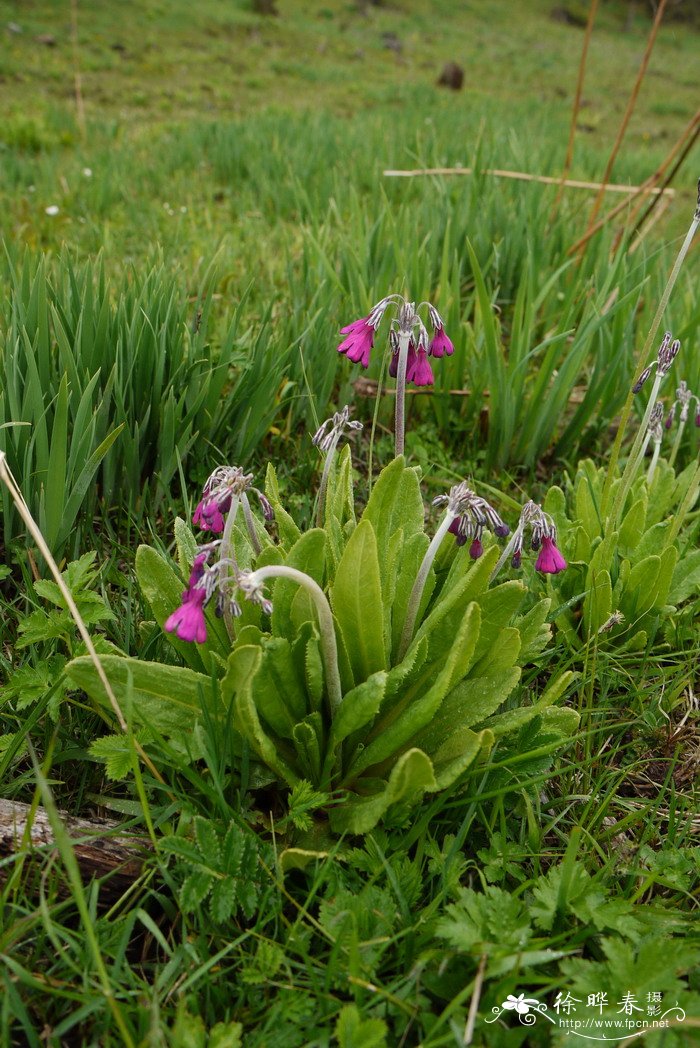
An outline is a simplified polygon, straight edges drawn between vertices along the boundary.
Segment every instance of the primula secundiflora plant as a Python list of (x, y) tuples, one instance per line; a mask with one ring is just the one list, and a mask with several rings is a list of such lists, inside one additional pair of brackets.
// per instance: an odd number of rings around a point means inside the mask
[[(489, 585), (508, 527), (494, 508), (463, 482), (436, 501), (447, 509), (432, 541), (427, 533), (418, 472), (398, 456), (380, 474), (358, 522), (355, 510), (349, 444), (329, 466), (318, 526), (302, 533), (283, 506), (273, 466), (267, 466), (262, 522), (239, 512), (253, 479), (232, 468), (219, 470), (208, 483), (197, 513), (199, 521), (222, 536), (199, 546), (184, 521), (176, 520), (175, 535), (180, 573), (156, 550), (142, 545), (136, 557), (137, 576), (155, 617), (187, 665), (151, 663), (114, 655), (101, 660), (114, 690), (130, 707), (143, 744), (160, 734), (188, 761), (200, 756), (198, 723), (205, 717), (231, 734), (233, 752), (247, 765), (249, 783), (292, 789), (305, 782), (331, 800), (327, 812), (333, 831), (366, 832), (388, 815), (400, 817), (425, 794), (448, 787), (500, 740), (529, 724), (540, 744), (554, 746), (573, 733), (579, 718), (573, 710), (556, 707), (572, 677), (564, 672), (534, 702), (524, 689), (515, 697), (523, 666), (538, 655), (549, 640), (548, 600), (539, 600), (524, 614), (525, 585), (516, 579)], [(68, 669), (72, 681), (99, 699), (101, 690), (93, 665), (76, 658)], [(348, 419), (342, 411), (315, 435), (326, 453), (347, 428)], [(276, 541), (264, 525), (274, 512)]]

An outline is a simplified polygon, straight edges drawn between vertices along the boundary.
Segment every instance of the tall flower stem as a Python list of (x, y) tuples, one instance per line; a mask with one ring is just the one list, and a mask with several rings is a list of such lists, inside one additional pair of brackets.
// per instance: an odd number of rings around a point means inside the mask
[(440, 546), (452, 523), (458, 515), (448, 510), (443, 518), (425, 554), (416, 576), (407, 607), (405, 620), (397, 656), (397, 662), (402, 661), (411, 643), (414, 633), (416, 620), (428, 576)]
[(244, 491), (241, 495), (241, 502), (247, 529), (251, 544), (256, 556), (260, 554), (262, 549), (256, 529), (254, 520), (247, 494)]
[[(228, 563), (227, 576), (233, 580), (236, 560), (232, 537), (234, 525), (240, 501), (239, 495), (234, 494), (226, 519), (220, 550), (220, 558)], [(229, 607), (224, 608), (224, 621), (229, 638), (232, 642), (235, 637), (234, 619)]]
[[(654, 381), (647, 404), (644, 415), (635, 438), (622, 474), (621, 480), (609, 520), (610, 527), (614, 530), (619, 522), (629, 491), (637, 475), (645, 454), (649, 439), (648, 426), (652, 411), (656, 402), (663, 376), (657, 372)], [(613, 465), (611, 460), (608, 476), (609, 481)], [(621, 430), (626, 423), (626, 418), (621, 419)], [(605, 490), (602, 498), (605, 499)]]
[(316, 520), (317, 527), (322, 528), (325, 522), (325, 511), (328, 483), (331, 469), (339, 441), (342, 434), (340, 429), (333, 438), (331, 443), (326, 452), (323, 470), (318, 493), (318, 502)]
[(660, 449), (661, 445), (660, 441), (655, 441), (654, 449), (647, 475), (647, 484), (651, 486), (654, 476), (660, 453)]
[(686, 424), (686, 420), (682, 418), (679, 423), (669, 459), (669, 465), (674, 466), (675, 462), (680, 446)]
[[(623, 408), (618, 429), (611, 453), (605, 485), (602, 498), (602, 515), (614, 530), (620, 513), (632, 480), (626, 480), (624, 475), (612, 512), (608, 517), (607, 512), (613, 483), (626, 428), (631, 411), (634, 394), (630, 392)], [(638, 361), (645, 362), (648, 358), (651, 347), (655, 339), (664, 313), (681, 268), (700, 223), (700, 182), (698, 205), (663, 292), (643, 348)], [(653, 391), (647, 410), (649, 414), (657, 395)], [(648, 421), (648, 416), (640, 432), (642, 432)], [(633, 455), (629, 456), (628, 467)]]
[(395, 453), (397, 457), (404, 454), (405, 420), (405, 395), (408, 354), (411, 337), (410, 332), (399, 332), (399, 355), (397, 373), (395, 397)]
[(331, 608), (321, 587), (307, 574), (289, 566), (281, 565), (263, 566), (251, 573), (250, 580), (255, 583), (261, 583), (268, 578), (284, 578), (296, 583), (304, 588), (312, 598), (318, 615), (320, 632), (321, 652), (324, 665), (331, 717), (338, 711), (342, 702), (342, 694), (338, 664), (337, 644)]

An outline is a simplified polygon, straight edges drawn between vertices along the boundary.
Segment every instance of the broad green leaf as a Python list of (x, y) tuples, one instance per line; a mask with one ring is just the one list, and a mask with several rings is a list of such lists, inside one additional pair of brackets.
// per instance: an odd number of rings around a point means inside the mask
[[(429, 538), (422, 531), (414, 534), (406, 541), (401, 528), (402, 542), (400, 552), (400, 561), (396, 560), (396, 565), (392, 573), (394, 581), (389, 611), (391, 620), (391, 649), (394, 658), (397, 653), (405, 620), (408, 603), (415, 579), (429, 545)], [(417, 618), (417, 625), (421, 623), (427, 606), (435, 588), (435, 572), (431, 569), (426, 583)], [(389, 550), (389, 560), (391, 560), (391, 550)], [(391, 587), (387, 586), (387, 594)]]
[(233, 694), (234, 708), (234, 726), (244, 738), (248, 739), (252, 749), (269, 768), (283, 781), (292, 787), (300, 778), (280, 751), (277, 744), (262, 727), (253, 695), (255, 678), (262, 659), (261, 649), (256, 646), (238, 648), (229, 656), (227, 673), (221, 685), (222, 695), (224, 699)]
[(410, 749), (397, 760), (383, 789), (372, 796), (354, 799), (353, 795), (344, 805), (331, 809), (330, 814), (331, 824), (335, 832), (366, 833), (373, 829), (391, 806), (397, 803), (410, 804), (417, 803), (425, 791), (437, 788), (431, 761), (423, 752), (417, 749)]
[(588, 571), (589, 588), (584, 599), (583, 616), (589, 638), (595, 636), (610, 617), (612, 610), (612, 589), (609, 571), (602, 570), (597, 572)]
[(565, 671), (551, 683), (537, 702), (528, 707), (522, 707), (492, 716), (483, 723), (482, 727), (487, 728), (498, 738), (513, 731), (517, 730), (539, 715), (543, 714), (545, 710), (557, 703), (576, 676), (572, 671)]
[(316, 712), (295, 726), (293, 733), (294, 745), (301, 764), (309, 780), (315, 784), (321, 779), (323, 727), (320, 713)]
[(348, 777), (354, 780), (364, 769), (380, 764), (395, 753), (431, 722), (447, 693), (463, 677), (470, 662), (479, 636), (480, 612), (477, 604), (472, 602), (467, 609), (448, 655), (438, 667), (426, 664), (419, 678), (384, 715), (380, 716), (375, 724), (364, 748), (351, 766)]
[(415, 743), (422, 748), (432, 757), (438, 748), (450, 738), (452, 732), (477, 725), (493, 714), (509, 696), (520, 680), (521, 672), (520, 667), (514, 667), (497, 677), (479, 677), (463, 681), (456, 686), (445, 699), (437, 715), (431, 722), (416, 738)]
[(371, 523), (363, 516), (348, 542), (338, 567), (331, 594), (333, 611), (343, 637), (355, 683), (360, 683), (373, 673), (386, 668), (386, 657), (384, 641), (380, 572), (376, 539)]
[[(286, 579), (278, 578), (270, 581), (270, 589), (273, 603), (272, 626), (274, 635), (286, 637), (291, 643), (297, 635), (300, 627), (304, 621), (317, 622), (317, 614), (311, 598), (305, 590), (301, 590), (298, 584)], [(321, 529), (311, 529), (299, 538), (289, 551), (285, 559), (285, 565), (300, 570), (306, 574), (323, 587), (326, 559), (326, 535)]]
[(488, 731), (483, 731), (477, 734), (466, 727), (458, 727), (435, 752), (430, 754), (432, 760), (436, 782), (435, 790), (442, 790), (453, 784), (462, 773), (478, 759), (490, 751), (494, 740), (492, 733)]
[(700, 550), (692, 550), (680, 559), (673, 572), (672, 581), (668, 596), (669, 603), (673, 605), (680, 604), (691, 596), (700, 592)]
[(521, 637), (520, 661), (526, 663), (536, 657), (545, 648), (551, 637), (551, 628), (546, 620), (552, 603), (551, 598), (545, 598), (537, 603), (527, 614), (514, 620)]
[[(295, 724), (304, 719), (307, 714), (307, 699), (303, 679), (299, 679), (289, 642), (284, 638), (262, 638), (262, 657), (258, 671), (255, 677), (254, 696), (259, 714), (277, 735), (291, 740)], [(236, 649), (244, 646), (242, 638), (236, 645)], [(250, 640), (252, 627), (245, 627)]]
[[(211, 704), (212, 683), (209, 677), (188, 668), (147, 662), (132, 658), (109, 655), (100, 658), (105, 673), (127, 719), (131, 717), (136, 724), (152, 728), (166, 736), (182, 732), (190, 733), (201, 713), (203, 703)], [(104, 707), (112, 710), (91, 657), (82, 656), (67, 664), (66, 673), (71, 681)]]
[(185, 521), (181, 517), (176, 517), (174, 524), (174, 535), (177, 551), (177, 556), (178, 566), (183, 577), (187, 579), (193, 565), (197, 550), (197, 542), (191, 530)]
[(634, 551), (640, 542), (646, 526), (647, 506), (646, 492), (643, 496), (634, 503), (625, 516), (620, 527), (619, 536), (620, 546), (627, 550)]
[(382, 578), (387, 574), (387, 555), (391, 538), (399, 529), (403, 530), (405, 543), (409, 541), (413, 535), (423, 530), (425, 512), (421, 495), (418, 470), (405, 466), (405, 459), (400, 455), (382, 470), (373, 487), (371, 495), (362, 515), (362, 520), (371, 524), (375, 535)]
[(335, 747), (352, 733), (364, 727), (372, 720), (379, 710), (386, 689), (387, 675), (383, 670), (374, 674), (343, 697), (343, 701), (332, 722), (330, 738), (330, 746)]
[(469, 603), (480, 598), (485, 592), (488, 586), (490, 575), (498, 558), (498, 549), (494, 546), (486, 551), (479, 560), (475, 561), (465, 576), (444, 599), (438, 599), (434, 606), (417, 631), (412, 642), (412, 647), (424, 638), (428, 638), (429, 646), (428, 662), (432, 662), (444, 658), (454, 644), (456, 634)]

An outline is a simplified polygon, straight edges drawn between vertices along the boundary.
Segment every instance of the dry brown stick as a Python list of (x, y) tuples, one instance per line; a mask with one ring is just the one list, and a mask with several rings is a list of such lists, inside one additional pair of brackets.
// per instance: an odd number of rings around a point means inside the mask
[[(662, 191), (652, 188), (647, 188), (646, 183), (641, 186), (634, 186), (612, 183), (603, 184), (599, 182), (595, 182), (556, 177), (502, 169), (485, 169), (477, 171), (479, 174), (558, 186), (564, 185), (569, 188), (576, 188), (588, 190), (601, 190), (608, 192), (629, 194), (643, 191), (653, 195)], [(383, 171), (383, 177), (420, 177), (434, 175), (474, 175), (474, 168), (455, 168), (390, 169)], [(667, 195), (674, 196), (675, 190), (666, 190)]]
[(71, 0), (71, 32), (73, 52), (74, 68), (74, 78), (77, 122), (82, 139), (86, 137), (86, 126), (84, 106), (82, 91), (82, 81), (80, 69), (79, 40), (78, 42), (78, 15), (77, 0)]
[(572, 166), (575, 139), (578, 116), (580, 108), (588, 51), (594, 22), (598, 6), (598, 0), (592, 0), (589, 12), (579, 67), (566, 154), (560, 186), (552, 209), (555, 213), (561, 200), (566, 181)]
[[(667, 0), (660, 0), (639, 70), (628, 101), (627, 106), (614, 143), (601, 181), (604, 186), (608, 181), (620, 147), (636, 104), (641, 85), (644, 78), (653, 47), (663, 16)], [(595, 223), (602, 203), (605, 189), (601, 188), (592, 206), (588, 221), (587, 233)]]
[[(638, 223), (632, 232), (637, 234), (627, 250), (630, 255), (637, 249), (651, 230), (666, 212), (669, 206), (668, 200), (664, 198), (663, 205), (656, 210), (646, 224)], [(613, 253), (623, 233), (622, 229), (617, 235), (616, 242), (613, 248)], [(645, 218), (651, 213), (647, 211)]]
[[(671, 168), (664, 176), (661, 188), (666, 188), (675, 177), (700, 135), (700, 111), (699, 109), (684, 132), (687, 139), (681, 149), (680, 154)], [(640, 216), (642, 217), (637, 217), (642, 209), (644, 201), (640, 200), (630, 214), (627, 224), (632, 226), (632, 234), (637, 233), (645, 226), (645, 234), (658, 219), (654, 218), (654, 223), (647, 222), (657, 203), (663, 197), (655, 196)], [(622, 229), (617, 234), (613, 249), (617, 247), (623, 234)], [(663, 213), (666, 207), (658, 209)], [(676, 153), (674, 148), (671, 158)], [(682, 140), (675, 145), (680, 146)], [(666, 164), (671, 160), (667, 158)], [(663, 174), (661, 170), (659, 177)]]
[(693, 117), (656, 171), (651, 175), (638, 187), (630, 188), (630, 195), (627, 199), (616, 205), (577, 241), (568, 250), (567, 255), (575, 254), (594, 235), (605, 225), (627, 207), (633, 199), (642, 193), (657, 196), (664, 194), (668, 196), (668, 188), (662, 190), (655, 186), (673, 160), (677, 153), (684, 147), (686, 140), (694, 131), (696, 122), (700, 117), (700, 113)]
[[(64, 812), (58, 812), (71, 837), (74, 851), (82, 872), (88, 875), (100, 877), (110, 875), (110, 889), (121, 891), (131, 885), (141, 874), (143, 862), (143, 851), (151, 849), (148, 839), (138, 835), (114, 834), (122, 827), (113, 820), (90, 820), (74, 817)], [(19, 855), (24, 852), (24, 841), (30, 841), (31, 850), (51, 848), (55, 843), (48, 815), (41, 806), (32, 813), (32, 805), (0, 798), (0, 856)], [(0, 868), (0, 875), (8, 867)]]

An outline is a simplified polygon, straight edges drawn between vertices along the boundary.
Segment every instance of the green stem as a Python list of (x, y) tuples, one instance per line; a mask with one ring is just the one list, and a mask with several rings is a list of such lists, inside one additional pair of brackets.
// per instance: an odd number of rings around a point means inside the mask
[(659, 457), (661, 444), (660, 440), (655, 442), (654, 450), (647, 474), (647, 483), (650, 487), (652, 483)]
[(493, 582), (503, 567), (510, 556), (518, 538), (518, 530), (516, 529), (511, 536), (498, 561), (493, 570), (489, 580), (489, 585)]
[(285, 578), (296, 583), (304, 588), (312, 598), (318, 615), (320, 631), (321, 651), (324, 665), (331, 717), (338, 711), (342, 702), (342, 693), (338, 665), (337, 645), (333, 617), (329, 603), (321, 587), (308, 575), (294, 568), (283, 565), (269, 565), (256, 570), (251, 574), (254, 581), (261, 582), (268, 578)]
[(678, 427), (669, 460), (669, 465), (674, 466), (675, 462), (680, 446), (686, 424), (686, 419), (681, 419)]
[(379, 412), (381, 403), (381, 398), (386, 368), (386, 361), (387, 357), (385, 353), (382, 359), (373, 414), (372, 425), (370, 437), (368, 459), (368, 494), (371, 495), (373, 483), (373, 456), (374, 444)]
[(260, 554), (262, 549), (257, 532), (253, 516), (247, 495), (244, 491), (241, 495), (241, 503), (244, 515), (247, 530), (254, 552), (256, 556)]
[(397, 662), (401, 662), (406, 654), (413, 638), (416, 621), (426, 582), (436, 555), (444, 538), (457, 515), (448, 510), (443, 518), (425, 554), (416, 576), (412, 590), (409, 598), (403, 630), (397, 656)]
[(644, 415), (636, 435), (625, 466), (609, 520), (612, 530), (616, 529), (630, 489), (636, 477), (643, 459), (649, 440), (648, 423), (655, 404), (663, 376), (657, 373), (654, 381)]
[(405, 420), (405, 396), (408, 353), (411, 337), (410, 333), (399, 333), (399, 356), (397, 372), (395, 414), (395, 453), (397, 457), (404, 454)]
[[(662, 317), (684, 260), (700, 222), (700, 213), (696, 212), (684, 240), (666, 285), (651, 325), (646, 341), (638, 359), (638, 363), (644, 364), (648, 358), (650, 350), (658, 331)], [(616, 471), (625, 431), (631, 411), (634, 394), (630, 392), (624, 405), (614, 444), (611, 453), (602, 499), (602, 517), (606, 518), (612, 485)], [(611, 522), (614, 530), (616, 520), (615, 511), (611, 515)]]

